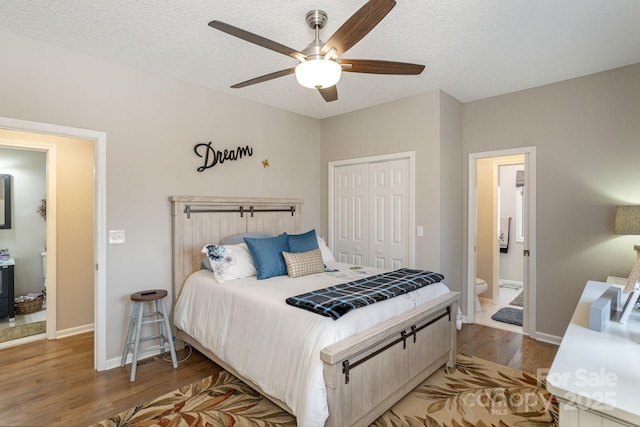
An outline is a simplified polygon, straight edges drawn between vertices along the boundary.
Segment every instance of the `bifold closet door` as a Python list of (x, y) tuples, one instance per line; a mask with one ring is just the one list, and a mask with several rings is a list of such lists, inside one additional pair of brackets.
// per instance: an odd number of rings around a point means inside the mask
[(395, 270), (408, 265), (409, 249), (409, 208), (410, 204), (409, 179), (409, 159), (404, 159), (394, 160), (369, 164), (369, 221), (370, 227), (369, 240), (369, 265), (376, 267)]
[(369, 187), (369, 169), (368, 164), (356, 164), (336, 168), (334, 178), (334, 255), (337, 261), (345, 263), (360, 265), (368, 265), (369, 257), (368, 249), (369, 243), (368, 207)]
[(334, 254), (337, 261), (387, 269), (396, 269), (409, 265), (410, 237), (409, 232), (410, 212), (410, 160), (402, 159), (342, 166), (334, 170)]

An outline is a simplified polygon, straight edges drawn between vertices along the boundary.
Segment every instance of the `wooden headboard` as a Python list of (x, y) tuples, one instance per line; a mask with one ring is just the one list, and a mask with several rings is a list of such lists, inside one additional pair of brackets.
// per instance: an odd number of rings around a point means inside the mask
[(168, 199), (171, 201), (173, 254), (173, 281), (174, 301), (177, 299), (187, 276), (200, 268), (203, 257), (201, 250), (207, 244), (218, 243), (224, 238), (234, 234), (250, 232), (266, 232), (277, 235), (283, 232), (299, 234), (301, 213), (303, 201), (299, 199), (275, 198), (252, 198), (189, 196), (172, 196)]

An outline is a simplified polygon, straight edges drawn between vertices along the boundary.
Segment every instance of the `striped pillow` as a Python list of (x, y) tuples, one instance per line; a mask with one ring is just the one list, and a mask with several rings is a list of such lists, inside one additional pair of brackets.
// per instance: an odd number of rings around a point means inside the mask
[(296, 253), (282, 252), (287, 269), (288, 276), (292, 278), (324, 272), (324, 266), (322, 256), (320, 249), (316, 249), (309, 251)]

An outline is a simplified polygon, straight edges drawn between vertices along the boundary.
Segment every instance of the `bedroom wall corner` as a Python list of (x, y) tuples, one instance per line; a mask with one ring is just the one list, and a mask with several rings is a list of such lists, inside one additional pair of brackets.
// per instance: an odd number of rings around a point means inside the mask
[[(51, 124), (98, 130), (106, 132), (109, 143), (106, 149), (106, 230), (126, 230), (126, 243), (106, 246), (106, 304), (109, 315), (107, 330), (107, 359), (116, 358), (121, 353), (128, 322), (130, 294), (146, 288), (167, 289), (172, 300), (170, 195), (191, 195), (304, 198), (302, 230), (320, 226), (320, 162), (320, 125), (318, 120), (263, 105), (201, 87), (147, 73), (93, 57), (42, 43), (0, 30), (0, 53), (4, 61), (0, 71), (0, 116)], [(204, 161), (194, 153), (195, 144), (209, 142), (218, 150), (249, 146), (254, 150), (251, 156), (218, 164), (201, 172), (197, 170)], [(263, 167), (262, 160), (269, 160), (269, 167)], [(73, 266), (59, 266), (60, 271)]]
[[(634, 236), (617, 236), (612, 233), (615, 205), (640, 204), (640, 169), (636, 166), (640, 154), (640, 123), (637, 119), (640, 115), (640, 63), (629, 66), (526, 90), (463, 104), (463, 155), (466, 159), (470, 153), (534, 146), (536, 150), (537, 287), (536, 331), (546, 335), (562, 336), (587, 280), (605, 281), (608, 275), (625, 277), (629, 274), (636, 255), (633, 250)], [(465, 216), (468, 209), (465, 202)]]
[[(401, 152), (414, 151), (416, 168), (415, 211), (415, 224), (424, 228), (424, 236), (415, 238), (415, 267), (436, 271), (446, 268), (451, 268), (450, 276), (457, 269), (441, 259), (443, 233), (441, 203), (442, 191), (449, 188), (449, 182), (443, 187), (442, 168), (452, 166), (451, 175), (460, 171), (459, 160), (455, 158), (456, 154), (455, 142), (443, 155), (441, 128), (446, 125), (446, 140), (451, 141), (462, 140), (455, 130), (461, 110), (454, 99), (438, 90), (429, 92), (346, 114), (322, 120), (321, 129), (322, 234), (328, 234), (328, 165), (330, 161), (343, 160)], [(453, 111), (451, 118), (441, 119), (441, 110), (446, 108), (448, 112)], [(447, 214), (456, 204), (447, 202)], [(433, 158), (447, 162), (444, 166)], [(449, 99), (441, 101), (444, 95)], [(456, 177), (452, 183), (460, 180)]]
[(440, 91), (440, 157), (441, 171), (440, 220), (441, 239), (440, 244), (440, 268), (446, 279), (445, 281), (452, 290), (462, 292), (460, 307), (466, 307), (466, 297), (463, 285), (463, 273), (466, 260), (463, 251), (463, 231), (462, 226), (465, 222), (462, 215), (463, 189), (462, 179), (463, 175), (462, 136), (462, 115), (463, 107), (462, 103), (444, 91)]

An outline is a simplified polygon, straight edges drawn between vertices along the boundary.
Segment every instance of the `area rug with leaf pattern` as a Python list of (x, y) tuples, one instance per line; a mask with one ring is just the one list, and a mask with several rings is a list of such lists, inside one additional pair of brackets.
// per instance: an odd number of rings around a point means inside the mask
[[(443, 368), (439, 370), (401, 400), (371, 425), (376, 427), (461, 426), (467, 427), (512, 426), (558, 426), (558, 406), (555, 397), (546, 391), (544, 379), (515, 369), (459, 354), (456, 369), (446, 372)], [(224, 427), (255, 427), (296, 426), (295, 418), (227, 372), (223, 371), (216, 374), (118, 414), (94, 425), (94, 427), (201, 426)]]

